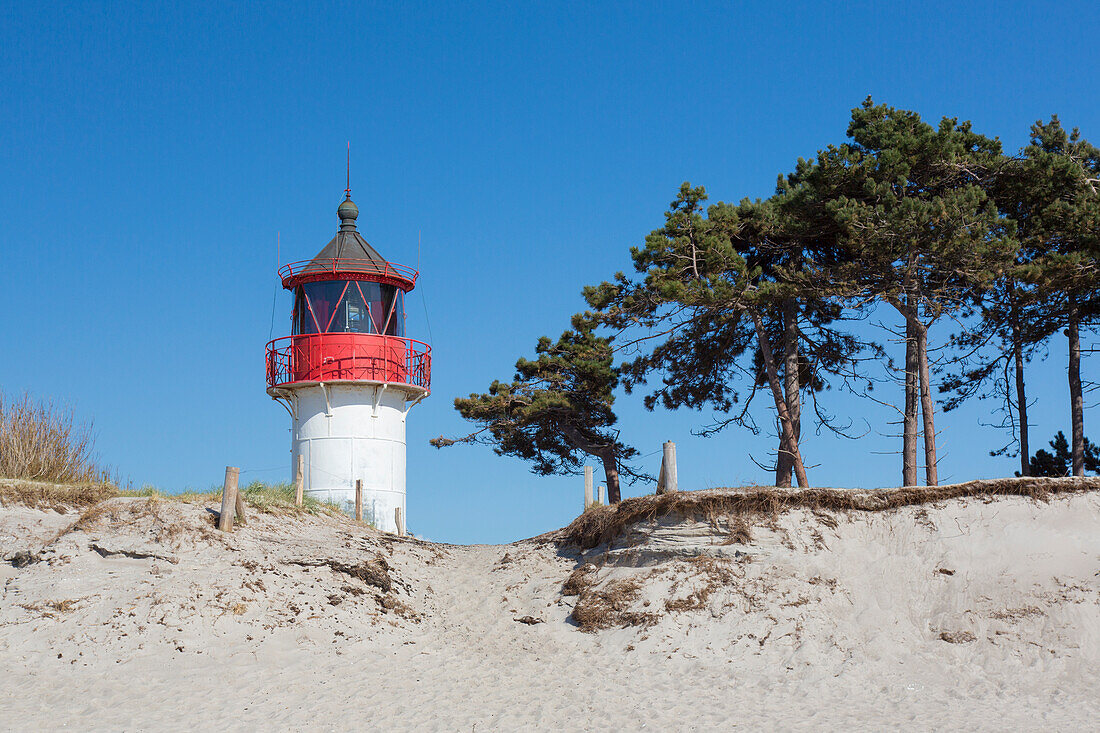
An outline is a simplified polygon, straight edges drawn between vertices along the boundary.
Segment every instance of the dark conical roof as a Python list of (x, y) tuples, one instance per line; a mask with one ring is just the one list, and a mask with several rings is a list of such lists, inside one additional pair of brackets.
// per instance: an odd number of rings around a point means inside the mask
[[(324, 267), (331, 272), (333, 268), (333, 260), (348, 260), (347, 266), (360, 271), (365, 264), (374, 263), (384, 270), (388, 262), (358, 233), (355, 222), (359, 212), (357, 207), (348, 196), (340, 205), (337, 212), (341, 222), (339, 230), (333, 239), (313, 258), (313, 262)], [(339, 272), (343, 263), (337, 262), (335, 271)]]
[(307, 262), (288, 265), (281, 270), (285, 287), (291, 287), (297, 282), (340, 278), (346, 276), (356, 279), (366, 279), (393, 283), (406, 290), (413, 288), (417, 273), (410, 268), (390, 263), (358, 233), (355, 222), (359, 214), (357, 206), (350, 200), (350, 192), (337, 210), (340, 221), (339, 230), (334, 237), (320, 252)]

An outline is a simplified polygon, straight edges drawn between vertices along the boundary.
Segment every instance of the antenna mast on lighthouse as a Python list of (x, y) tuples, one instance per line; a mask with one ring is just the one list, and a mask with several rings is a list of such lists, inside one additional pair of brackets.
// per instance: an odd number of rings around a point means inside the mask
[(347, 146), (347, 182), (345, 191), (346, 199), (350, 199), (350, 141), (348, 141)]

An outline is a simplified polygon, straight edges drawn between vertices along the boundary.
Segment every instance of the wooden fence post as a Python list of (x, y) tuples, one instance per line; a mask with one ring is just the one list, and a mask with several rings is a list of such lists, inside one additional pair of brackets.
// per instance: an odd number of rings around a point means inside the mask
[(232, 532), (234, 515), (236, 511), (237, 489), (239, 474), (239, 467), (226, 466), (222, 500), (218, 523), (218, 530)]
[(584, 509), (587, 510), (593, 503), (593, 466), (584, 466)]
[(673, 441), (668, 441), (663, 444), (663, 453), (661, 469), (658, 481), (656, 493), (661, 494), (674, 492), (678, 490), (677, 468), (676, 461), (676, 447)]
[(235, 512), (237, 521), (243, 526), (247, 524), (247, 520), (245, 510), (245, 504), (243, 491), (239, 488), (235, 492)]
[(398, 536), (405, 536), (405, 531), (403, 519), (402, 507), (395, 507), (395, 520)]
[(358, 478), (355, 483), (355, 518), (357, 522), (362, 522), (362, 481)]
[(304, 480), (304, 457), (300, 452), (297, 458), (297, 463), (295, 481), (295, 506), (302, 506), (303, 502)]
[(602, 483), (599, 487), (598, 492), (599, 503), (602, 505), (607, 505), (606, 490), (606, 486)]

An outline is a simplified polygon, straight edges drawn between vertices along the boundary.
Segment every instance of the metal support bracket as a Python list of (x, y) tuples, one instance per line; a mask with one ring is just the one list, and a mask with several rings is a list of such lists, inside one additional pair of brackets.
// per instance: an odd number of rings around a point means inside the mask
[(293, 400), (293, 394), (284, 394), (281, 390), (272, 396), (272, 399), (284, 407), (290, 415), (293, 421), (297, 419), (296, 408), (296, 400)]
[(426, 391), (413, 401), (410, 403), (406, 401), (406, 406), (404, 410), (403, 416), (407, 416), (410, 410), (418, 404), (428, 396), (428, 394)]
[(378, 407), (382, 396), (386, 390), (388, 385), (385, 382), (375, 388), (372, 417), (378, 417)]

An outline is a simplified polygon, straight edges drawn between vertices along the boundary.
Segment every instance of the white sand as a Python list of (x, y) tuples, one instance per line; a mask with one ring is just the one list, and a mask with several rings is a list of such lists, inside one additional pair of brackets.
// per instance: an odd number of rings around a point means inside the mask
[[(396, 540), (338, 519), (256, 517), (230, 537), (213, 531), (206, 506), (112, 499), (110, 512), (52, 541), (77, 515), (0, 508), (0, 556), (40, 549), (40, 560), (23, 568), (0, 564), (0, 729), (148, 730), (152, 729), (633, 730), (800, 729), (1096, 729), (1100, 702), (1100, 491), (1038, 503), (1021, 498), (955, 500), (923, 509), (818, 516), (806, 511), (789, 512), (774, 527), (754, 526), (748, 544), (721, 545), (726, 536), (704, 524), (667, 521), (638, 528), (615, 546), (580, 554), (548, 543), (460, 547)], [(569, 619), (576, 597), (560, 595), (565, 578), (588, 561), (598, 568), (587, 576), (596, 592), (633, 577), (641, 588), (620, 613), (653, 614), (656, 624), (583, 633)], [(354, 565), (381, 555), (393, 585), (387, 593), (326, 563)], [(544, 622), (530, 625), (515, 621), (526, 615)]]

